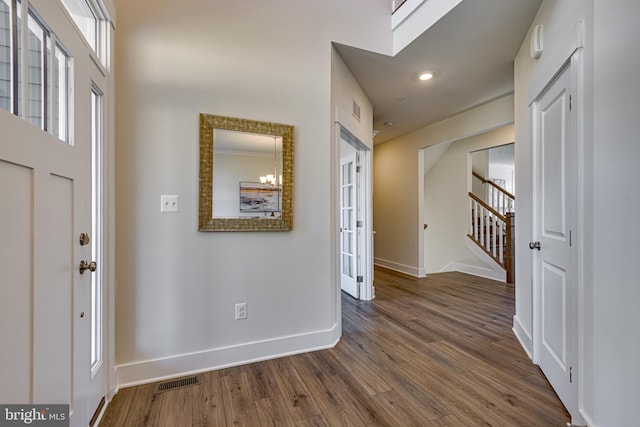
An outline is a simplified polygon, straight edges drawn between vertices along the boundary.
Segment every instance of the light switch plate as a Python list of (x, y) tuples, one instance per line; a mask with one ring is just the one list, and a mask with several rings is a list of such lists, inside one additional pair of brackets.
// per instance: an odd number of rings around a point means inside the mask
[(166, 213), (175, 213), (179, 211), (179, 195), (161, 195), (161, 212)]

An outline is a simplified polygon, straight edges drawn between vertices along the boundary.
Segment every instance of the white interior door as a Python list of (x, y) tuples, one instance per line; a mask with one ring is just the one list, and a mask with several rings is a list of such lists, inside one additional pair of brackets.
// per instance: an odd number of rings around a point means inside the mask
[(538, 237), (530, 245), (534, 254), (534, 278), (537, 295), (537, 327), (535, 356), (539, 365), (560, 398), (570, 412), (575, 415), (577, 407), (577, 279), (577, 271), (574, 241), (576, 220), (577, 192), (575, 135), (571, 95), (571, 68), (567, 67), (545, 92), (534, 105), (534, 113), (536, 152), (534, 170), (536, 174), (536, 218), (534, 236)]
[(341, 164), (341, 199), (340, 205), (341, 217), (341, 289), (356, 298), (359, 298), (359, 287), (357, 279), (358, 274), (357, 251), (358, 242), (357, 229), (357, 211), (358, 199), (357, 188), (358, 190), (356, 169), (357, 167), (357, 152), (353, 152), (342, 157)]

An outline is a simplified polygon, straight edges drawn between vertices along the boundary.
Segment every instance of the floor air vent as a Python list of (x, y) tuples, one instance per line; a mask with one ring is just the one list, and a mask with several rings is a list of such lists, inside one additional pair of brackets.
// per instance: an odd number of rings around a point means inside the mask
[(174, 390), (191, 386), (198, 385), (200, 382), (200, 376), (191, 376), (193, 377), (188, 377), (170, 381), (163, 383), (159, 384), (157, 392), (162, 392)]

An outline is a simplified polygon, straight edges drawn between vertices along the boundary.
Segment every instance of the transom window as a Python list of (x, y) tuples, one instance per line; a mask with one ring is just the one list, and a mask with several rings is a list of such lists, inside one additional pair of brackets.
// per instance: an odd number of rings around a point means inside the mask
[(72, 18), (93, 52), (94, 52), (102, 64), (107, 67), (107, 29), (108, 19), (102, 2), (98, 0), (61, 0), (63, 4)]
[[(65, 142), (69, 142), (70, 75), (71, 57), (55, 35), (32, 7), (28, 6), (27, 27), (27, 49), (24, 53), (22, 47), (23, 16), (24, 6), (21, 0), (0, 0), (0, 108), (22, 117), (29, 122), (45, 131), (52, 133)], [(26, 72), (23, 72), (23, 62), (26, 62)]]

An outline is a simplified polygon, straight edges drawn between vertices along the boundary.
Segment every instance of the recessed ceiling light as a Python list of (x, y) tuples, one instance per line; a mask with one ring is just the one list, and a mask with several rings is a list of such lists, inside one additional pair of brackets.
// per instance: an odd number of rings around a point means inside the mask
[(386, 126), (390, 126), (389, 127), (394, 125), (395, 124), (391, 121), (388, 121), (384, 123)]
[(424, 72), (419, 75), (419, 79), (423, 81), (429, 80), (433, 78), (433, 73), (429, 72)]

